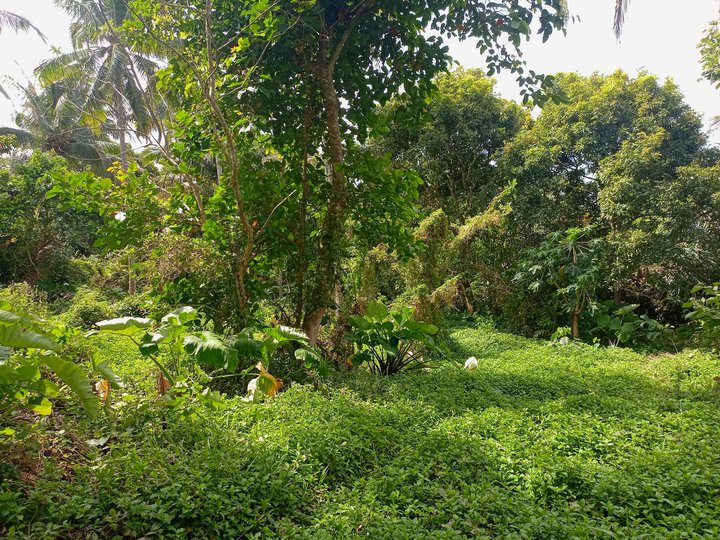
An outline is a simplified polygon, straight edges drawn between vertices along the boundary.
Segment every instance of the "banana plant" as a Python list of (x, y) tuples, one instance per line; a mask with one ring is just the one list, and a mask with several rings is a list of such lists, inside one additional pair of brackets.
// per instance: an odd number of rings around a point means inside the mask
[[(52, 403), (50, 399), (60, 396), (60, 385), (43, 375), (44, 369), (48, 369), (78, 398), (89, 417), (95, 418), (99, 412), (100, 400), (93, 390), (93, 386), (88, 376), (82, 368), (70, 359), (62, 355), (57, 333), (49, 329), (45, 321), (22, 311), (5, 302), (0, 302), (0, 418), (5, 425), (17, 410), (23, 408), (31, 410), (41, 415), (49, 415), (52, 411)], [(109, 368), (102, 363), (94, 367), (98, 373), (110, 373)], [(0, 433), (9, 435), (15, 431), (7, 425)]]

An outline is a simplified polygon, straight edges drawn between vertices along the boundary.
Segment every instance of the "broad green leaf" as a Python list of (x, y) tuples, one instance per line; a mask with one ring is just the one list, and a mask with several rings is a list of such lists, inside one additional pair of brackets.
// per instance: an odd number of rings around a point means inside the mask
[(124, 335), (134, 335), (138, 330), (148, 328), (152, 322), (148, 318), (126, 317), (121, 317), (123, 318), (118, 318), (101, 321), (95, 324), (99, 331), (108, 332)]
[(380, 322), (384, 321), (388, 315), (388, 311), (387, 307), (380, 302), (374, 300), (370, 300), (366, 308), (366, 316), (371, 319)]
[(29, 399), (28, 402), (28, 408), (41, 415), (46, 416), (52, 413), (52, 405), (50, 401), (44, 396), (37, 396)]
[(23, 318), (20, 316), (8, 311), (0, 309), (0, 324), (19, 324)]
[(96, 418), (99, 410), (99, 399), (93, 391), (92, 385), (89, 379), (77, 364), (54, 355), (50, 355), (43, 357), (43, 362), (51, 368), (55, 373), (73, 392), (78, 397), (90, 418)]
[(348, 321), (350, 325), (361, 330), (369, 330), (373, 325), (363, 317), (356, 315), (348, 316)]
[(263, 355), (263, 343), (253, 339), (241, 335), (231, 337), (228, 341), (227, 345), (238, 352), (240, 356), (244, 358), (261, 359)]
[(326, 377), (329, 372), (329, 367), (323, 356), (318, 350), (301, 348), (295, 351), (295, 358), (304, 362), (304, 366), (308, 369), (316, 369), (321, 377)]
[(308, 343), (308, 336), (301, 330), (285, 326), (279, 326), (277, 327), (271, 327), (264, 330), (265, 334), (275, 339), (279, 342), (284, 342), (293, 341), (303, 343)]
[(204, 364), (216, 367), (222, 367), (231, 372), (236, 371), (239, 357), (237, 350), (227, 346), (221, 337), (211, 332), (203, 331), (185, 337), (183, 344), (184, 349), (188, 354)]
[(0, 346), (15, 348), (32, 349), (57, 350), (60, 346), (50, 338), (22, 327), (16, 324), (10, 325), (4, 324), (0, 326)]
[(198, 312), (191, 306), (184, 306), (173, 311), (167, 314), (161, 319), (161, 323), (164, 324), (183, 325), (191, 321), (196, 320), (199, 318)]
[(371, 354), (367, 350), (363, 350), (353, 355), (350, 359), (352, 366), (358, 366), (362, 364), (371, 360)]

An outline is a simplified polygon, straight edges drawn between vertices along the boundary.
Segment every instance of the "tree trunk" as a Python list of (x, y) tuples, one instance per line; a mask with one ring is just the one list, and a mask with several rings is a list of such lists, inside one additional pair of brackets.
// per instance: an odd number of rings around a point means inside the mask
[(326, 40), (321, 40), (320, 61), (316, 66), (315, 73), (321, 88), (326, 116), (327, 155), (331, 173), (331, 190), (326, 214), (320, 232), (320, 243), (318, 251), (318, 276), (310, 298), (311, 306), (303, 321), (303, 328), (313, 345), (316, 342), (323, 316), (332, 299), (332, 295), (337, 281), (337, 268), (340, 256), (339, 245), (344, 232), (345, 220), (345, 211), (349, 197), (344, 169), (344, 155), (343, 144), (339, 121), (340, 111), (340, 104), (334, 84), (332, 67), (325, 59), (327, 55)]
[(573, 310), (571, 314), (571, 318), (572, 334), (574, 339), (581, 339), (579, 327), (579, 318), (581, 310), (578, 304)]

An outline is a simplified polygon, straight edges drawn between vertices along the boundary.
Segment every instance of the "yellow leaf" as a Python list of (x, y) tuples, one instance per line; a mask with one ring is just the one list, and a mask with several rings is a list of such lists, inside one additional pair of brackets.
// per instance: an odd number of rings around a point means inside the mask
[(261, 361), (255, 367), (261, 372), (257, 382), (257, 388), (268, 397), (272, 397), (276, 395), (283, 386), (283, 380), (276, 378), (267, 371)]
[(95, 384), (95, 388), (103, 404), (107, 403), (110, 396), (111, 391), (111, 387), (109, 381), (104, 378)]

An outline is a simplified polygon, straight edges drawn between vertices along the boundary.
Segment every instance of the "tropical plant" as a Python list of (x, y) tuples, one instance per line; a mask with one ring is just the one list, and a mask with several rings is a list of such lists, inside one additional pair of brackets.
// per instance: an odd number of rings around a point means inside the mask
[(645, 314), (639, 315), (635, 312), (640, 306), (636, 304), (629, 304), (616, 307), (612, 301), (595, 304), (591, 309), (594, 321), (596, 325), (591, 332), (599, 336), (612, 346), (629, 345), (656, 344), (657, 340), (667, 331), (667, 326), (662, 324)]
[[(573, 339), (581, 339), (580, 320), (581, 313), (589, 308), (603, 279), (602, 265), (604, 244), (602, 240), (594, 237), (594, 227), (570, 229), (548, 235), (540, 247), (528, 250), (521, 264), (521, 269), (514, 277), (515, 282), (524, 286), (536, 295), (535, 299), (551, 309), (569, 314)], [(546, 302), (540, 300), (542, 293), (550, 293), (550, 299)]]
[[(0, 34), (4, 30), (10, 29), (16, 33), (23, 32), (33, 31), (45, 42), (45, 35), (28, 19), (20, 15), (4, 10), (0, 9)], [(10, 99), (10, 97), (0, 84), (0, 92), (5, 98)]]
[(279, 390), (282, 383), (268, 372), (274, 353), (285, 345), (292, 344), (299, 346), (294, 355), (309, 368), (326, 374), (326, 364), (319, 350), (309, 345), (307, 337), (301, 331), (286, 327), (246, 328), (236, 334), (220, 335), (204, 328), (201, 315), (192, 307), (185, 306), (168, 313), (157, 322), (141, 317), (123, 317), (97, 322), (92, 333), (110, 333), (127, 337), (137, 345), (140, 353), (151, 360), (158, 369), (158, 393), (171, 395), (174, 388), (187, 372), (183, 363), (185, 358), (189, 358), (208, 371), (207, 377), (210, 381), (227, 377), (246, 377), (256, 369), (260, 371), (259, 381), (255, 383), (260, 391), (254, 398), (258, 399), (263, 395), (270, 397)]
[(350, 359), (352, 365), (357, 366), (366, 363), (374, 374), (391, 375), (404, 371), (422, 369), (429, 366), (433, 356), (442, 354), (442, 350), (435, 337), (439, 331), (437, 326), (413, 319), (413, 308), (405, 307), (390, 310), (380, 302), (371, 300), (368, 304), (364, 315), (352, 315), (347, 318), (354, 330), (345, 337), (355, 346), (355, 352)]
[(720, 282), (716, 282), (710, 285), (701, 284), (694, 287), (691, 292), (696, 295), (682, 306), (690, 310), (685, 314), (687, 319), (699, 327), (702, 340), (708, 343), (716, 352), (720, 352)]
[[(64, 339), (63, 330), (50, 328), (46, 322), (20, 310), (5, 302), (0, 302), (0, 410), (1, 434), (12, 435), (15, 431), (10, 425), (17, 410), (22, 408), (30, 410), (41, 415), (49, 415), (53, 409), (50, 399), (60, 396), (60, 386), (52, 379), (45, 376), (43, 372), (48, 369), (62, 383), (67, 386), (80, 401), (88, 415), (93, 419), (99, 412), (100, 398), (94, 393), (92, 383), (83, 369), (63, 353), (60, 340)], [(111, 373), (106, 364), (100, 364), (94, 368), (99, 373)]]
[(70, 32), (74, 50), (57, 56), (42, 63), (36, 70), (39, 79), (45, 85), (82, 79), (83, 84), (75, 89), (84, 100), (79, 108), (83, 124), (98, 130), (107, 123), (108, 118), (112, 119), (112, 131), (118, 140), (121, 166), (126, 171), (129, 163), (128, 133), (147, 134), (151, 128), (151, 120), (149, 91), (158, 65), (152, 58), (132, 50), (119, 37), (117, 30), (130, 15), (127, 0), (59, 0), (55, 2), (73, 17)]

